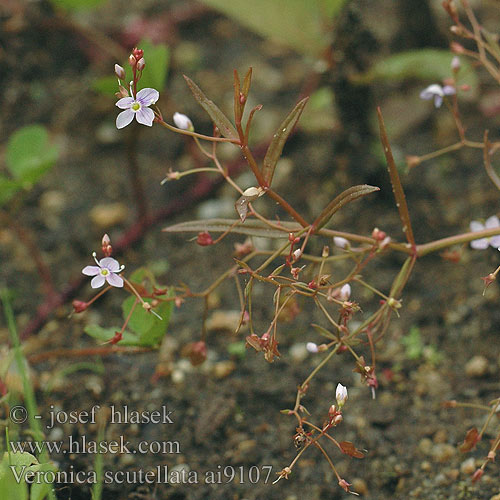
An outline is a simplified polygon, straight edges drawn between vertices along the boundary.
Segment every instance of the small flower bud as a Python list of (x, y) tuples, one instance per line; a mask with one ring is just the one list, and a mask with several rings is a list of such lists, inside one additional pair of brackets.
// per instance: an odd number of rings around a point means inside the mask
[(340, 383), (337, 385), (336, 392), (336, 398), (339, 409), (344, 405), (348, 398), (347, 388), (341, 384)]
[(142, 49), (134, 48), (132, 52), (132, 54), (138, 62), (143, 56), (144, 54), (144, 52)]
[(322, 258), (327, 258), (329, 255), (329, 248), (328, 246), (324, 246), (322, 252)]
[(339, 414), (335, 416), (333, 420), (333, 425), (336, 426), (342, 422), (343, 421), (343, 417), (342, 414)]
[(308, 342), (306, 345), (306, 348), (308, 352), (313, 353), (318, 353), (318, 348), (317, 344), (312, 342)]
[(197, 244), (201, 246), (208, 246), (213, 244), (213, 240), (210, 234), (206, 231), (204, 232), (200, 232), (198, 235), (197, 240)]
[(452, 71), (456, 73), (457, 72), (460, 70), (461, 64), (460, 60), (458, 56), (454, 56), (451, 62), (451, 67)]
[(117, 64), (115, 64), (114, 69), (116, 76), (121, 80), (125, 80), (126, 76), (124, 68)]
[(133, 54), (130, 54), (129, 57), (128, 61), (130, 66), (133, 68), (136, 66), (137, 62), (137, 61)]
[(292, 256), (293, 254), (294, 261), (296, 261), (301, 257), (302, 253), (303, 252), (299, 249), (297, 249), (293, 252)]
[(351, 287), (348, 283), (344, 285), (343, 285), (339, 293), (339, 299), (343, 301), (347, 301), (349, 299), (351, 292)]
[(88, 308), (89, 304), (85, 302), (77, 300), (73, 300), (72, 304), (75, 313), (79, 313), (84, 311)]
[(372, 232), (372, 238), (373, 238), (379, 242), (385, 239), (383, 238), (386, 238), (386, 234), (385, 232), (378, 229), (379, 228), (374, 228), (374, 230)]
[(107, 257), (111, 256), (112, 252), (111, 240), (107, 234), (105, 234), (102, 239), (101, 246), (103, 254)]
[(177, 112), (173, 114), (173, 120), (175, 125), (180, 129), (190, 131), (194, 131), (194, 127), (191, 120), (190, 119), (187, 115)]
[(346, 239), (342, 237), (335, 237), (333, 238), (335, 246), (344, 249), (348, 248), (350, 245), (349, 241)]
[(145, 59), (142, 57), (138, 60), (137, 65), (137, 69), (138, 71), (142, 71), (144, 69), (146, 62), (145, 64)]
[(472, 477), (472, 482), (474, 483), (480, 480), (482, 477), (484, 473), (484, 470), (479, 468), (474, 473)]
[(349, 487), (352, 485), (349, 483), (344, 479), (340, 479), (338, 482), (339, 486), (343, 488), (346, 492), (350, 492)]

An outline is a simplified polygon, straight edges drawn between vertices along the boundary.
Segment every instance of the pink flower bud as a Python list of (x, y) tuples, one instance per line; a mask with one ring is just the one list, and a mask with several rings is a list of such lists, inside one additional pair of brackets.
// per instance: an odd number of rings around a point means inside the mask
[(200, 232), (198, 235), (197, 240), (197, 244), (201, 246), (208, 246), (213, 244), (213, 240), (211, 236), (208, 232), (204, 231), (206, 232)]
[(124, 80), (126, 77), (126, 76), (124, 68), (117, 64), (115, 64), (114, 69), (116, 75), (120, 80)]
[(72, 303), (73, 308), (75, 313), (79, 313), (85, 311), (88, 307), (88, 303), (82, 301), (76, 300), (75, 299)]
[(142, 56), (137, 63), (137, 69), (138, 71), (142, 71), (144, 69), (146, 62), (145, 64), (145, 60)]
[(454, 72), (458, 72), (461, 66), (460, 60), (458, 56), (454, 56), (451, 62), (451, 68)]

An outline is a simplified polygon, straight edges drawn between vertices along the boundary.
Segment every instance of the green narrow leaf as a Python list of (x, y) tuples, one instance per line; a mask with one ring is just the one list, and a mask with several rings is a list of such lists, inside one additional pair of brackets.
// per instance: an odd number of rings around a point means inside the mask
[(7, 146), (5, 161), (9, 170), (12, 174), (14, 178), (24, 184), (33, 184), (54, 165), (58, 157), (58, 150), (56, 146), (50, 143), (47, 130), (42, 125), (30, 125), (17, 130), (9, 139)]
[(263, 176), (268, 185), (271, 185), (272, 180), (277, 163), (282, 153), (286, 141), (298, 121), (309, 98), (307, 97), (299, 101), (278, 128), (269, 146), (263, 161)]
[(244, 225), (235, 225), (236, 220), (230, 219), (209, 219), (207, 220), (197, 220), (177, 224), (163, 229), (164, 232), (174, 233), (185, 232), (199, 232), (203, 231), (216, 232), (224, 232), (231, 229), (231, 233), (270, 238), (280, 238), (287, 239), (290, 231), (296, 231), (302, 229), (301, 225), (294, 223), (282, 222), (283, 231), (271, 228), (258, 221), (252, 220), (247, 220)]
[(237, 140), (239, 137), (237, 132), (234, 126), (213, 101), (209, 100), (199, 87), (189, 78), (184, 75), (184, 77), (197, 102), (202, 106), (209, 115), (224, 137)]
[(353, 186), (342, 193), (329, 203), (317, 218), (313, 224), (316, 229), (320, 229), (328, 223), (333, 215), (340, 209), (347, 204), (359, 198), (380, 190), (378, 187), (367, 185), (360, 185), (356, 186)]
[(402, 225), (402, 229), (410, 245), (415, 249), (415, 242), (411, 222), (404, 192), (396, 165), (392, 153), (380, 107), (378, 107), (377, 110), (381, 141), (383, 147), (391, 182), (396, 203)]

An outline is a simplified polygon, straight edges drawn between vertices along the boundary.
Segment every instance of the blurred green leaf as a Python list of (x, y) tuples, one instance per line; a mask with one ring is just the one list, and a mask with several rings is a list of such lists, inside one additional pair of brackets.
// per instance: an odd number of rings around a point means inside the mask
[(24, 186), (36, 183), (55, 163), (58, 157), (58, 148), (50, 142), (47, 130), (42, 125), (30, 125), (17, 130), (9, 139), (7, 146), (5, 161), (9, 170), (15, 179), (21, 182)]
[(265, 180), (270, 187), (272, 180), (277, 163), (282, 153), (286, 141), (300, 118), (303, 110), (309, 99), (305, 98), (300, 101), (297, 104), (280, 125), (275, 133), (266, 153), (263, 163), (262, 172)]
[[(144, 57), (146, 61), (146, 65), (143, 71), (142, 77), (139, 82), (138, 89), (147, 88), (153, 88), (161, 92), (164, 87), (169, 68), (170, 54), (169, 48), (164, 44), (153, 45), (151, 41), (144, 39), (136, 46), (144, 50)], [(112, 75), (97, 79), (93, 84), (93, 89), (107, 95), (113, 95), (118, 91), (117, 78), (113, 73)], [(126, 72), (126, 81), (121, 83), (128, 89), (128, 84), (132, 79), (132, 71), (127, 60), (121, 63)]]
[(22, 184), (18, 181), (8, 178), (4, 176), (0, 175), (0, 206), (1, 206), (8, 202), (15, 194), (17, 192), (22, 188)]
[(105, 3), (108, 0), (49, 0), (56, 7), (68, 10), (91, 9)]
[(250, 2), (246, 0), (200, 0), (205, 4), (218, 10), (262, 36), (307, 55), (318, 57), (331, 41), (331, 28), (328, 24), (339, 12), (347, 0), (254, 0)]
[[(446, 78), (450, 78), (452, 74), (450, 66), (453, 55), (449, 50), (429, 49), (422, 49), (403, 52), (396, 54), (375, 63), (373, 67), (367, 72), (353, 77), (353, 80), (357, 83), (366, 84), (376, 80), (397, 81), (401, 81), (412, 78), (429, 81), (427, 83), (439, 83)], [(460, 84), (467, 84), (474, 88), (478, 85), (478, 78), (471, 65), (468, 60), (464, 58), (460, 58), (461, 67), (458, 77)]]
[(420, 329), (413, 325), (410, 329), (409, 333), (401, 338), (401, 342), (405, 347), (406, 353), (406, 357), (411, 360), (415, 360), (420, 358), (423, 353), (424, 345), (421, 336)]

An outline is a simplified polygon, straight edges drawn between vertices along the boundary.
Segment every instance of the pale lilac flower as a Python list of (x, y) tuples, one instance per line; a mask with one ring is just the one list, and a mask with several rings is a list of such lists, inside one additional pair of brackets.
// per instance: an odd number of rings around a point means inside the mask
[(173, 120), (176, 126), (180, 129), (184, 130), (193, 131), (194, 129), (192, 122), (189, 117), (184, 114), (177, 112), (173, 114)]
[(95, 251), (93, 256), (97, 266), (86, 266), (82, 271), (83, 274), (89, 276), (95, 276), (91, 281), (92, 288), (99, 288), (107, 281), (108, 284), (115, 287), (123, 287), (123, 279), (117, 274), (125, 268), (121, 266), (116, 259), (110, 257), (106, 257), (97, 262)]
[[(500, 222), (499, 218), (495, 215), (490, 217), (486, 220), (484, 224), (478, 221), (470, 221), (470, 230), (473, 232), (481, 231), (487, 229), (500, 228)], [(475, 240), (471, 241), (470, 244), (473, 249), (487, 249), (490, 245), (495, 248), (500, 248), (500, 235), (496, 236), (486, 238), (482, 238)]]
[(420, 98), (426, 100), (434, 99), (434, 104), (436, 108), (440, 107), (443, 101), (443, 97), (447, 95), (452, 95), (456, 93), (454, 86), (447, 85), (443, 87), (438, 84), (433, 84), (424, 89), (420, 94)]
[(344, 405), (348, 398), (347, 388), (341, 384), (340, 383), (337, 385), (336, 392), (336, 397), (337, 403), (340, 409)]
[(346, 239), (342, 237), (335, 236), (333, 239), (334, 241), (335, 246), (336, 246), (343, 249), (348, 248), (350, 245), (349, 241)]
[(307, 351), (314, 354), (319, 352), (317, 344), (312, 342), (307, 342), (306, 347)]
[(145, 88), (137, 92), (136, 98), (130, 97), (124, 97), (116, 102), (116, 106), (124, 110), (116, 117), (116, 127), (119, 129), (123, 128), (132, 122), (134, 117), (141, 124), (148, 126), (152, 126), (155, 116), (153, 111), (148, 107), (158, 101), (159, 97), (159, 93), (157, 90), (150, 88)]
[(347, 283), (341, 287), (339, 294), (339, 299), (343, 301), (347, 301), (349, 298), (351, 294), (351, 286)]

